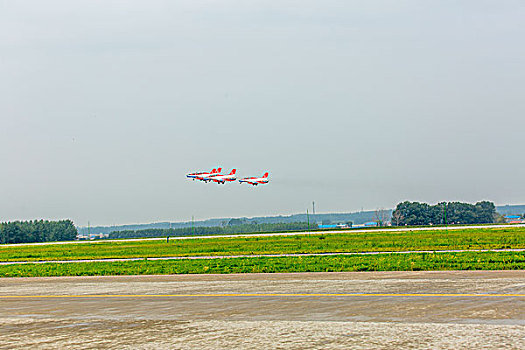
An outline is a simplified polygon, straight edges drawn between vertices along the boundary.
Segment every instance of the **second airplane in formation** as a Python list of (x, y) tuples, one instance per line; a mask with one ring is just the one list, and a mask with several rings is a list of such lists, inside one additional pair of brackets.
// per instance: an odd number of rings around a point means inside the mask
[[(221, 174), (222, 168), (218, 168), (213, 170), (210, 172), (198, 172), (187, 174), (187, 178), (192, 178), (190, 179), (206, 182), (212, 181), (218, 184), (224, 184), (227, 182), (231, 182), (236, 180), (236, 169), (234, 169), (228, 174)], [(266, 184), (269, 182), (268, 177), (268, 171), (261, 177), (247, 177), (239, 180), (240, 183), (247, 183), (256, 186), (259, 184)]]

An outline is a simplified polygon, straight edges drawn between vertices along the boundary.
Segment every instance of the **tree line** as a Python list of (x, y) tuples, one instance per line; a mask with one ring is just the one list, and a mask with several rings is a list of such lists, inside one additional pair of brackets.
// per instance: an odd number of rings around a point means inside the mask
[(435, 205), (431, 205), (424, 203), (406, 201), (398, 204), (393, 212), (391, 221), (393, 226), (418, 225), (434, 225), (457, 224), (478, 224), (493, 223), (499, 218), (494, 203), (487, 201), (483, 201), (473, 204), (458, 202), (442, 202)]
[(77, 230), (72, 221), (70, 220), (53, 221), (41, 220), (33, 220), (31, 221), (24, 221), (6, 222), (0, 223), (0, 243), (24, 243), (73, 240), (77, 239)]
[(245, 224), (222, 226), (177, 228), (175, 229), (154, 229), (132, 230), (114, 231), (110, 233), (107, 238), (111, 239), (118, 238), (132, 238), (178, 236), (191, 236), (225, 234), (247, 233), (266, 232), (277, 232), (301, 230), (314, 229), (318, 228), (317, 224), (302, 222), (297, 222), (293, 223), (281, 223)]

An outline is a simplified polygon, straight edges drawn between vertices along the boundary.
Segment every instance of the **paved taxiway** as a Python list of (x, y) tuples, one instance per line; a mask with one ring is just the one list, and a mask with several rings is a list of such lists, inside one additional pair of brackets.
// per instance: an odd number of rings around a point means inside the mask
[(92, 277), (0, 279), (0, 348), (106, 348), (236, 348), (339, 349), (400, 348), (495, 348), (525, 349), (525, 271), (455, 271), (451, 272), (398, 272), (208, 275)]

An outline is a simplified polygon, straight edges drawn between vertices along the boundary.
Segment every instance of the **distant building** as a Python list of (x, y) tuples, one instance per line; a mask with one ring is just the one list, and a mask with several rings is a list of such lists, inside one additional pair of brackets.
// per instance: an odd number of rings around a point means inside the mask
[(321, 224), (317, 226), (321, 229), (336, 228), (339, 226), (335, 224), (324, 224), (326, 225)]
[(108, 234), (102, 233), (98, 233), (96, 234), (92, 234), (86, 235), (88, 234), (82, 235), (77, 235), (77, 239), (80, 240), (90, 240), (107, 238), (110, 235)]
[(337, 224), (318, 224), (318, 228), (322, 229), (326, 229), (335, 228), (344, 229), (351, 228), (352, 226), (346, 223), (341, 223)]
[(514, 224), (525, 223), (525, 220), (519, 215), (505, 215), (504, 218), (507, 223)]

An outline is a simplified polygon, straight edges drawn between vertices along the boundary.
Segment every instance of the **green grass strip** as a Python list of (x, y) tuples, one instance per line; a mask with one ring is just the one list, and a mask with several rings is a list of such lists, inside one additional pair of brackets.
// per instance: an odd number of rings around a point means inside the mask
[(194, 274), (263, 273), (306, 272), (374, 271), (420, 271), (443, 270), (518, 270), (525, 269), (525, 252), (463, 252), (461, 253), (424, 253), (402, 254), (385, 254), (370, 256), (325, 256), (262, 258), (233, 258), (202, 260), (137, 261), (125, 262), (106, 262), (25, 264), (10, 265), (0, 266), (0, 277), (26, 277), (131, 275), (184, 274)]
[(351, 231), (332, 234), (261, 237), (243, 237), (177, 240), (171, 239), (168, 243), (164, 240), (104, 242), (96, 243), (39, 245), (33, 246), (0, 246), (0, 261), (16, 261), (59, 260), (146, 257), (230, 255), (305, 253), (387, 251), (426, 250), (455, 250), (525, 248), (525, 228), (483, 229), (473, 229), (425, 231), (391, 232), (386, 231), (370, 232)]

